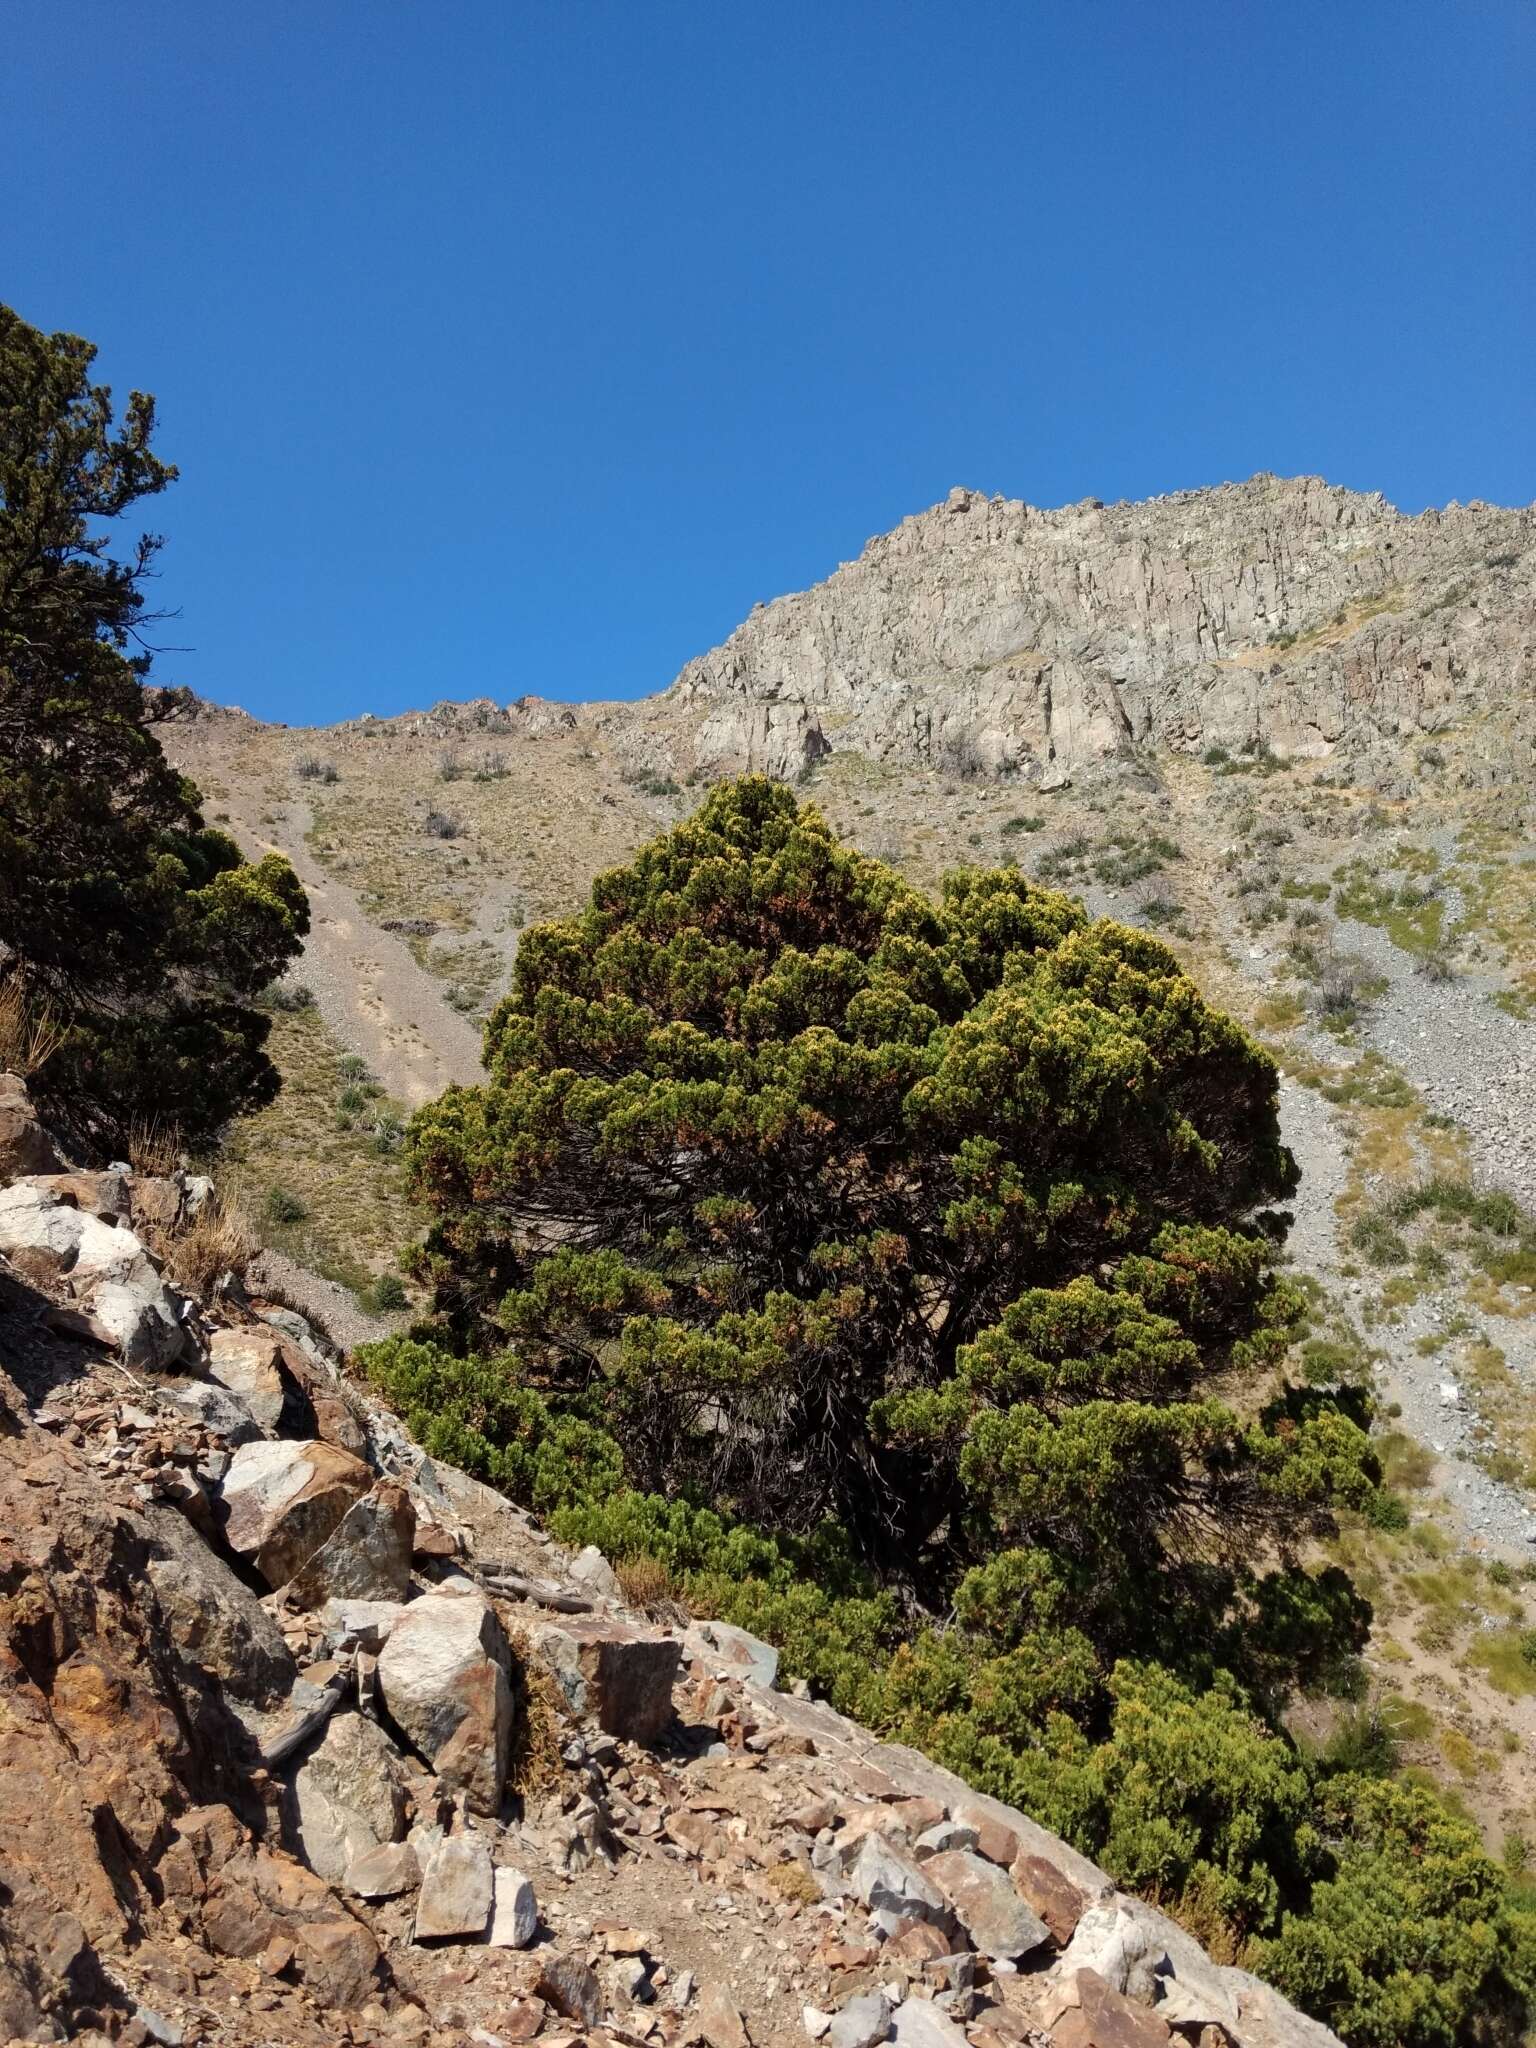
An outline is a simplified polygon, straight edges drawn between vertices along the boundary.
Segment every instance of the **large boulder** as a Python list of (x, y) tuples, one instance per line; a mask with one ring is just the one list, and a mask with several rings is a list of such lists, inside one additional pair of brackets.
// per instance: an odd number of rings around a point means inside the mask
[(331, 1600), (402, 1601), (408, 1593), (416, 1518), (406, 1489), (394, 1480), (382, 1480), (348, 1510), (326, 1541), (315, 1551), (289, 1585), (290, 1598), (307, 1607), (318, 1608)]
[(398, 1758), (390, 1740), (377, 1723), (359, 1713), (343, 1713), (330, 1720), (322, 1738), (294, 1773), (283, 1800), (285, 1830), (312, 1871), (333, 1884), (346, 1878), (354, 1860), (403, 1836), (406, 1813), (405, 1790)]
[(950, 1849), (927, 1858), (922, 1867), (924, 1876), (939, 1889), (959, 1923), (969, 1934), (971, 1948), (993, 1960), (1013, 1960), (1043, 1945), (1049, 1938), (1047, 1926), (1015, 1888), (1007, 1871), (967, 1849)]
[(332, 1534), (351, 1506), (369, 1491), (372, 1476), (363, 1462), (323, 1442), (262, 1441), (238, 1446), (221, 1483), (220, 1494), (225, 1537), (233, 1550), (252, 1561), (269, 1586), (282, 1587)]
[(388, 1714), (417, 1751), (431, 1763), (445, 1789), (462, 1792), (471, 1810), (492, 1816), (499, 1808), (506, 1773), (512, 1726), (511, 1651), (495, 1611), (477, 1588), (430, 1593), (409, 1604), (390, 1632), (378, 1659), (379, 1691)]
[(282, 1348), (280, 1339), (268, 1328), (219, 1328), (210, 1335), (207, 1360), (208, 1376), (237, 1398), (266, 1435), (276, 1434), (281, 1422), (288, 1391), (279, 1363)]
[(177, 1378), (160, 1383), (162, 1397), (230, 1447), (259, 1440), (264, 1433), (243, 1403), (221, 1386), (206, 1380)]
[(415, 1939), (479, 1939), (485, 1935), (492, 1915), (494, 1876), (489, 1846), (476, 1835), (447, 1836), (433, 1848), (422, 1871), (413, 1931)]
[(157, 1600), (166, 1632), (187, 1668), (214, 1675), (227, 1699), (260, 1710), (272, 1709), (289, 1696), (297, 1676), (296, 1665), (277, 1624), (255, 1594), (177, 1511), (155, 1505), (144, 1510), (152, 1538), (144, 1572)]
[(680, 1666), (681, 1648), (675, 1638), (622, 1621), (580, 1616), (540, 1625), (536, 1638), (574, 1713), (591, 1716), (608, 1734), (648, 1742), (665, 1731), (673, 1715), (672, 1689)]
[(1066, 1986), (1050, 2033), (1054, 2048), (1168, 2048), (1171, 2033), (1167, 2024), (1155, 2013), (1131, 2001), (1091, 1969), (1078, 1970)]
[(0, 1191), (0, 1248), (27, 1280), (79, 1306), (88, 1316), (93, 1335), (116, 1350), (130, 1369), (155, 1369), (172, 1363), (187, 1347), (182, 1300), (166, 1286), (148, 1252), (133, 1231), (83, 1211), (45, 1182), (22, 1180)]
[(15, 1073), (0, 1073), (0, 1181), (10, 1181), (24, 1175), (57, 1173), (63, 1169), (63, 1162), (38, 1117), (23, 1079)]
[(329, 1886), (297, 1860), (262, 1844), (245, 1844), (208, 1874), (208, 1893), (200, 1918), (209, 1947), (217, 1954), (256, 1959), (275, 1942), (291, 1947), (293, 1972), (325, 2003), (343, 2008), (357, 2007), (376, 1992), (382, 1971), (379, 1945), (365, 1923), (346, 1906)]
[(948, 1932), (955, 1917), (944, 1895), (928, 1879), (925, 1873), (934, 1859), (921, 1870), (881, 1836), (871, 1833), (865, 1837), (849, 1874), (850, 1888), (868, 1909), (873, 1922), (886, 1936), (896, 1931), (902, 1921), (927, 1921)]

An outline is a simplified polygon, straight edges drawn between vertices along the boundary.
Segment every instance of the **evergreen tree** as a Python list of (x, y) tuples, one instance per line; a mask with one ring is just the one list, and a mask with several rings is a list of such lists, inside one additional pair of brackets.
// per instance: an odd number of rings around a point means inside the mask
[(438, 1213), (425, 1256), (447, 1325), (471, 1352), (513, 1345), (520, 1383), (597, 1421), (620, 1445), (632, 1485), (693, 1496), (792, 1536), (835, 1520), (879, 1575), (942, 1607), (968, 1567), (992, 1574), (968, 1596), (1013, 1638), (1070, 1594), (1074, 1617), (1118, 1653), (1227, 1610), (1254, 1557), (1283, 1559), (1329, 1499), (1369, 1491), (1362, 1431), (1334, 1404), (1284, 1393), (1244, 1414), (1216, 1391), (1235, 1374), (1264, 1375), (1285, 1349), (1285, 1306), (1256, 1217), (1296, 1182), (1277, 1127), (1275, 1068), (1232, 1021), (1209, 1008), (1163, 945), (1006, 870), (952, 875), (935, 905), (889, 868), (839, 845), (818, 814), (775, 783), (750, 778), (715, 790), (694, 817), (597, 882), (583, 914), (524, 935), (512, 994), (489, 1022), (486, 1084), (451, 1091), (415, 1120), (410, 1150), (416, 1188)]
[(306, 898), (288, 863), (274, 856), (246, 865), (230, 837), (204, 825), (196, 789), (167, 762), (154, 726), (188, 706), (187, 694), (146, 689), (152, 657), (141, 636), (150, 621), (143, 592), (160, 542), (151, 534), (114, 556), (111, 523), (177, 475), (153, 453), (154, 400), (136, 391), (116, 424), (109, 389), (89, 382), (95, 348), (75, 336), (42, 333), (0, 306), (0, 971), (62, 1020), (67, 1035), (38, 1080), (80, 1122), (108, 1140), (136, 1116), (156, 1116), (197, 1137), (276, 1092), (277, 1074), (262, 1049), (270, 1025), (250, 1000), (295, 955), (308, 924)]

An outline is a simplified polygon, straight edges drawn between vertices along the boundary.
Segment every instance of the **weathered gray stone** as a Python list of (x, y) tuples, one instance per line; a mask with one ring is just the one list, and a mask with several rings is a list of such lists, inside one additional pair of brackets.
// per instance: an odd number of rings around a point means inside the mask
[(882, 1929), (889, 1933), (903, 1919), (916, 1919), (947, 1927), (953, 1925), (953, 1914), (946, 1900), (922, 1871), (879, 1835), (871, 1834), (864, 1838), (849, 1874), (850, 1887)]
[(589, 2030), (597, 2026), (603, 2014), (601, 1989), (595, 1974), (589, 1966), (577, 1956), (556, 1952), (547, 1956), (543, 1962), (537, 1990), (558, 2012)]
[(913, 1844), (914, 1855), (919, 1862), (948, 1851), (976, 1851), (978, 1842), (976, 1831), (955, 1821), (945, 1820), (930, 1826), (917, 1836)]
[(669, 1725), (673, 1715), (672, 1690), (680, 1663), (680, 1647), (674, 1638), (618, 1620), (580, 1616), (542, 1624), (534, 1631), (540, 1648), (559, 1681), (574, 1714), (592, 1716), (607, 1733), (640, 1741), (651, 1741)]
[(622, 1589), (611, 1566), (597, 1545), (588, 1545), (578, 1552), (568, 1568), (566, 1576), (577, 1588), (600, 1599), (617, 1601), (622, 1600)]
[(391, 1631), (378, 1659), (378, 1682), (386, 1710), (419, 1752), (432, 1764), (445, 1788), (463, 1791), (472, 1810), (493, 1815), (499, 1808), (511, 1734), (510, 1650), (500, 1624), (485, 1596), (475, 1591), (439, 1591), (411, 1602)]
[(351, 1862), (346, 1875), (347, 1886), (355, 1895), (368, 1899), (383, 1899), (399, 1896), (415, 1889), (420, 1881), (420, 1867), (414, 1846), (408, 1841), (392, 1841), (364, 1851)]
[(267, 1436), (278, 1433), (287, 1392), (280, 1365), (280, 1341), (268, 1328), (217, 1328), (209, 1338), (207, 1361), (208, 1376), (238, 1399)]
[(111, 1343), (129, 1368), (147, 1370), (165, 1367), (187, 1349), (182, 1300), (166, 1286), (140, 1239), (128, 1228), (103, 1221), (58, 1198), (46, 1185), (24, 1179), (0, 1191), (0, 1248), (25, 1276), (56, 1289), (88, 1315), (103, 1340)]
[(727, 1677), (744, 1677), (766, 1690), (772, 1690), (776, 1684), (780, 1658), (778, 1649), (745, 1631), (725, 1622), (707, 1619), (693, 1624), (687, 1632), (685, 1643), (690, 1655), (701, 1655), (710, 1668)]
[(178, 1379), (161, 1384), (161, 1393), (186, 1415), (220, 1438), (232, 1448), (259, 1440), (264, 1432), (244, 1405), (222, 1386), (207, 1381)]
[(492, 1915), (486, 1938), (489, 1944), (496, 1947), (527, 1948), (533, 1940), (538, 1927), (538, 1907), (533, 1885), (522, 1872), (509, 1866), (498, 1866), (494, 1873), (494, 1891)]
[(260, 1711), (274, 1708), (290, 1694), (297, 1676), (296, 1664), (275, 1621), (252, 1591), (177, 1512), (158, 1506), (144, 1511), (153, 1533), (146, 1574), (173, 1646), (186, 1662), (214, 1675), (228, 1698)]
[(406, 1489), (394, 1480), (381, 1480), (362, 1498), (349, 1507), (335, 1529), (289, 1582), (289, 1599), (312, 1609), (334, 1599), (401, 1602), (409, 1590), (415, 1517)]
[(833, 2017), (826, 2035), (832, 2048), (876, 2048), (876, 2044), (884, 2042), (890, 2034), (892, 2009), (890, 2001), (877, 1990), (850, 1999)]
[(236, 1448), (220, 1488), (225, 1537), (234, 1550), (251, 1559), (271, 1587), (283, 1586), (333, 1532), (351, 1506), (369, 1490), (372, 1476), (360, 1461), (324, 1442), (261, 1441)]
[(1044, 1923), (1019, 1895), (1006, 1871), (969, 1850), (954, 1849), (929, 1857), (922, 1866), (925, 1878), (938, 1889), (969, 1938), (971, 1948), (995, 1960), (1015, 1959), (1044, 1944), (1049, 1935)]
[(445, 1838), (429, 1856), (422, 1871), (413, 1932), (414, 1940), (445, 1939), (479, 1939), (484, 1935), (491, 1916), (493, 1897), (493, 1870), (489, 1846), (476, 1835), (460, 1835)]
[(320, 1618), (327, 1632), (327, 1639), (334, 1653), (356, 1648), (376, 1655), (405, 1610), (401, 1602), (393, 1600), (330, 1598), (320, 1610)]
[(320, 1741), (295, 1770), (284, 1797), (284, 1825), (309, 1867), (330, 1883), (345, 1879), (354, 1860), (368, 1851), (397, 1840), (405, 1828), (405, 1796), (397, 1756), (387, 1736), (375, 1722), (355, 1712), (333, 1716)]
[(895, 2010), (892, 2037), (899, 2048), (968, 2048), (966, 2030), (926, 1999), (908, 1998)]

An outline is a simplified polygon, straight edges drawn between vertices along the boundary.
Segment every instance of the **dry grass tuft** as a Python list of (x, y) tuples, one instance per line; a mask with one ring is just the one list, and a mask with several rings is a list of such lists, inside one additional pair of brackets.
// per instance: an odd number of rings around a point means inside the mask
[(807, 1906), (819, 1903), (824, 1895), (812, 1871), (796, 1860), (789, 1860), (770, 1867), (763, 1873), (766, 1884), (782, 1898), (792, 1903)]
[(185, 1291), (200, 1296), (210, 1296), (227, 1273), (241, 1280), (260, 1247), (254, 1231), (236, 1204), (216, 1195), (205, 1204), (193, 1222), (169, 1236), (161, 1249), (170, 1278)]
[(19, 976), (13, 974), (0, 981), (0, 1069), (27, 1079), (41, 1069), (58, 1049), (65, 1035), (65, 1028), (46, 999), (30, 1000)]
[(555, 1679), (524, 1632), (511, 1627), (507, 1632), (514, 1663), (514, 1734), (507, 1782), (510, 1789), (527, 1801), (535, 1798), (558, 1782), (562, 1771), (559, 1697)]
[(636, 1608), (649, 1609), (674, 1597), (675, 1591), (671, 1576), (665, 1565), (649, 1554), (641, 1554), (618, 1561), (613, 1569), (627, 1603)]
[(131, 1123), (126, 1142), (127, 1159), (135, 1172), (152, 1178), (164, 1178), (174, 1173), (182, 1163), (182, 1148), (179, 1133), (175, 1126), (163, 1123), (157, 1118), (141, 1119)]

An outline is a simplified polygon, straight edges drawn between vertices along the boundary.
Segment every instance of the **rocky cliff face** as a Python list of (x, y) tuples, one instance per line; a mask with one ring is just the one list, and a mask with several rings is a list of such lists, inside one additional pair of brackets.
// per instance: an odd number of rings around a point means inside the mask
[(830, 750), (852, 749), (899, 764), (1017, 775), (1047, 784), (1135, 747), (1190, 749), (1264, 741), (1283, 754), (1357, 753), (1473, 720), (1495, 722), (1485, 757), (1494, 774), (1512, 744), (1528, 763), (1536, 664), (1536, 512), (1471, 505), (1405, 517), (1384, 501), (1305, 478), (1256, 477), (1245, 483), (1108, 507), (1096, 501), (1049, 511), (956, 489), (945, 503), (908, 519), (814, 589), (759, 607), (722, 646), (688, 664), (660, 705), (689, 766), (791, 773)]
[[(495, 2048), (542, 2038), (553, 2048), (777, 2048), (826, 2038), (833, 2048), (1337, 2048), (1335, 2038), (1243, 1971), (1215, 1965), (1190, 1936), (1038, 1825), (908, 1750), (883, 1744), (821, 1703), (777, 1689), (777, 1652), (735, 1628), (634, 1611), (599, 1552), (568, 1556), (502, 1497), (423, 1455), (298, 1315), (221, 1282), (202, 1299), (174, 1282), (210, 1191), (186, 1177), (61, 1170), (16, 1081), (0, 1095), (0, 2039), (308, 2048), (339, 2042)], [(117, 1260), (80, 1256), (82, 1235), (111, 1241)], [(178, 1343), (160, 1340), (167, 1302)]]

